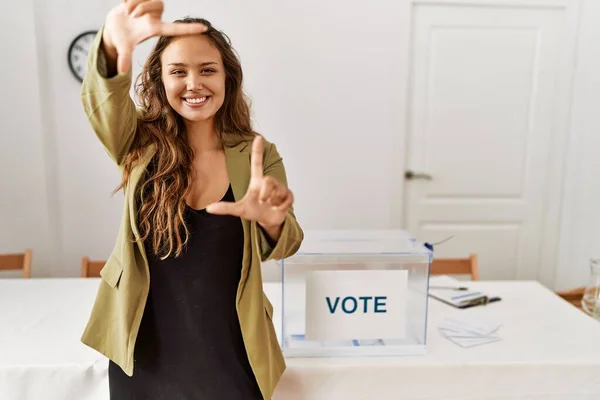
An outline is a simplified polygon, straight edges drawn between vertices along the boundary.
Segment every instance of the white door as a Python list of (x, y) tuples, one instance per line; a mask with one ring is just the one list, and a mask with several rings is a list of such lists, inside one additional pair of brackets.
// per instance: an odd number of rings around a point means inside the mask
[(546, 194), (558, 154), (553, 154), (554, 142), (557, 138), (556, 97), (566, 95), (557, 83), (564, 54), (561, 49), (567, 8), (552, 5), (558, 1), (520, 1), (457, 1), (415, 2), (412, 24), (411, 83), (405, 190), (405, 225), (410, 232), (421, 240), (434, 242), (450, 236), (455, 238), (436, 248), (436, 257), (457, 257), (475, 253), (479, 254), (481, 279), (537, 279), (542, 253), (541, 245), (548, 203)]

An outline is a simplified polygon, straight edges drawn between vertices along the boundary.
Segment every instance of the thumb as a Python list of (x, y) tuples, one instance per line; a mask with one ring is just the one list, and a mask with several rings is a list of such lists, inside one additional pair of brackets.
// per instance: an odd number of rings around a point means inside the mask
[(131, 68), (132, 64), (132, 53), (129, 51), (118, 52), (117, 65), (117, 70), (119, 74), (123, 74), (128, 72)]
[(242, 206), (239, 202), (232, 203), (234, 202), (219, 202), (208, 205), (205, 210), (209, 213), (219, 215), (224, 215), (241, 216), (242, 210)]

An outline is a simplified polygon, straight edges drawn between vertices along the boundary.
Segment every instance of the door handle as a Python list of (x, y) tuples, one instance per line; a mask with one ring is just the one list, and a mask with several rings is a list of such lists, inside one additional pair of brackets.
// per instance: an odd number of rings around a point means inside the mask
[(405, 173), (405, 179), (410, 180), (417, 180), (415, 179), (424, 180), (431, 180), (433, 179), (431, 175), (424, 173), (419, 173), (409, 170), (408, 169)]

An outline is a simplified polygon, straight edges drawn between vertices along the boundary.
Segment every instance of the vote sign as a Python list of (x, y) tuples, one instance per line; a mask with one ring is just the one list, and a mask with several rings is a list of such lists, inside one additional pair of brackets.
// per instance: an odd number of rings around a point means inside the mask
[(363, 270), (341, 271), (312, 271), (307, 273), (306, 284), (306, 340), (401, 339), (405, 337), (408, 270)]

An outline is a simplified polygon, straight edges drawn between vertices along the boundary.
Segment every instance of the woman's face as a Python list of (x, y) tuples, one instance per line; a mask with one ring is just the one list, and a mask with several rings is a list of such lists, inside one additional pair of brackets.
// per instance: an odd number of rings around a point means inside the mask
[(164, 50), (161, 56), (162, 78), (168, 101), (172, 108), (188, 122), (211, 121), (224, 102), (225, 90), (225, 80), (226, 76), (220, 53), (217, 48), (212, 45), (205, 35), (192, 35), (174, 39)]

